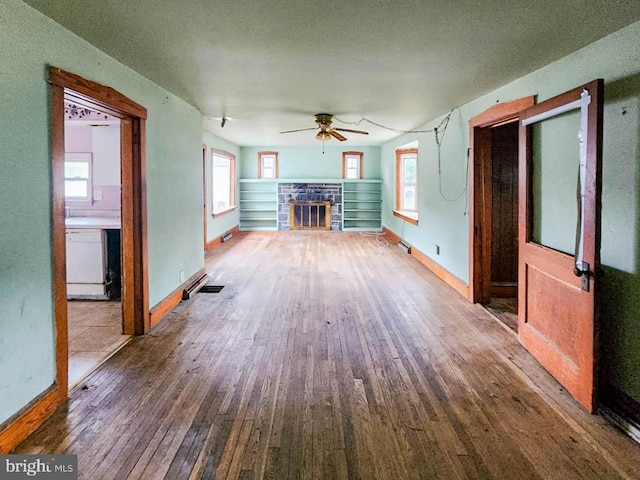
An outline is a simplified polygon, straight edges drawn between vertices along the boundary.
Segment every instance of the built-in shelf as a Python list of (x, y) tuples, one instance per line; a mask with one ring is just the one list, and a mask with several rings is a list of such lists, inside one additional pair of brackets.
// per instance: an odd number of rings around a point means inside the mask
[(379, 230), (381, 226), (381, 213), (382, 203), (381, 180), (373, 180), (367, 181), (361, 180), (343, 181), (343, 231), (366, 231)]
[(382, 193), (381, 189), (382, 183), (380, 179), (367, 179), (355, 180), (333, 179), (240, 179), (240, 230), (252, 230), (261, 231), (278, 229), (278, 184), (283, 183), (317, 184), (321, 183), (332, 184), (340, 184), (342, 188), (342, 223), (341, 227), (343, 231), (378, 231), (381, 227)]
[(239, 229), (245, 231), (250, 230), (269, 231), (273, 231), (277, 230), (277, 196), (278, 182), (274, 180), (254, 182), (240, 179), (240, 196), (239, 200), (240, 204), (240, 222)]

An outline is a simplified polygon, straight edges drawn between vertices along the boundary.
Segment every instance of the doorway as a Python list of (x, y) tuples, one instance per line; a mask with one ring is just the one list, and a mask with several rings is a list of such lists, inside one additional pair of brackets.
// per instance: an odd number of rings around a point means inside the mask
[(470, 170), (471, 199), (470, 278), (470, 300), (483, 305), (509, 330), (517, 333), (518, 319), (518, 190), (519, 174), (518, 163), (519, 143), (518, 112), (534, 104), (533, 96), (497, 105), (470, 120), (470, 161), (473, 166)]
[(66, 94), (64, 99), (65, 181), (65, 214), (66, 240), (65, 244), (69, 359), (68, 364), (68, 385), (70, 390), (108, 358), (128, 342), (131, 336), (123, 334), (121, 259), (121, 170), (120, 119), (101, 110), (99, 105), (83, 102), (83, 106), (77, 105), (72, 95)]
[(491, 140), (491, 241), (490, 300), (485, 306), (500, 321), (512, 331), (517, 332), (518, 319), (517, 315), (518, 279), (518, 127), (517, 120), (509, 123), (490, 128)]
[[(69, 383), (69, 332), (67, 272), (67, 214), (65, 192), (65, 103), (73, 102), (76, 107), (117, 118), (119, 122), (120, 179), (121, 187), (120, 202), (121, 206), (120, 237), (104, 234), (98, 235), (106, 243), (120, 243), (121, 295), (120, 320), (122, 333), (129, 335), (146, 333), (149, 328), (146, 229), (145, 159), (144, 155), (146, 110), (115, 90), (54, 67), (49, 67), (49, 79), (51, 86), (51, 131), (53, 208), (52, 215), (54, 314), (56, 326), (56, 388), (59, 403), (66, 400)], [(105, 289), (103, 295), (108, 296)]]

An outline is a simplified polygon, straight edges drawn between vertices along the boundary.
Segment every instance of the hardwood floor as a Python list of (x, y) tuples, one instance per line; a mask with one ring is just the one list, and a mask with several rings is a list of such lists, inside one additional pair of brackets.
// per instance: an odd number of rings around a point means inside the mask
[(241, 234), (213, 251), (206, 260), (212, 283), (226, 286), (220, 293), (198, 294), (175, 309), (147, 336), (134, 339), (71, 392), (69, 404), (22, 444), (16, 452), (78, 453), (81, 478), (132, 479), (258, 478), (275, 479), (517, 479), (638, 478), (640, 448), (597, 416), (588, 415), (483, 308), (469, 303), (400, 249), (355, 233), (280, 233)]

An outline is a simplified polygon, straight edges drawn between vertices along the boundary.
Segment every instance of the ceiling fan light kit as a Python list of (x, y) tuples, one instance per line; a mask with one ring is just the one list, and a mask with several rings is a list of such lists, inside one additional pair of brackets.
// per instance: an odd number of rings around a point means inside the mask
[(319, 129), (316, 135), (316, 139), (322, 141), (330, 140), (333, 137), (340, 141), (345, 141), (348, 139), (339, 132), (343, 132), (368, 135), (368, 132), (359, 130), (336, 128), (332, 127), (333, 115), (325, 113), (320, 113), (315, 115), (315, 122), (318, 126), (316, 127), (285, 131), (279, 133), (289, 133)]

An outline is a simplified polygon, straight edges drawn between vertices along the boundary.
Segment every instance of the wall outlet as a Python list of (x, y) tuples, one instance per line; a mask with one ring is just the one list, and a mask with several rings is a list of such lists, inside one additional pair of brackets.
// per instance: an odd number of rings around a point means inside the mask
[(96, 201), (101, 201), (103, 198), (103, 194), (102, 190), (95, 190), (93, 196), (93, 200)]
[(180, 272), (180, 281), (181, 283), (185, 281), (185, 271), (183, 270), (181, 271)]
[(436, 244), (435, 247), (435, 249), (436, 255), (440, 255), (440, 246)]

